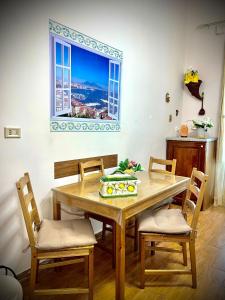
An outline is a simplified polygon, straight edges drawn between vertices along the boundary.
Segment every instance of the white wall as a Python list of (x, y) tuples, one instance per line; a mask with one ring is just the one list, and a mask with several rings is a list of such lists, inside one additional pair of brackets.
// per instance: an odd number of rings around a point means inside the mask
[[(197, 0), (199, 1), (189, 2), (188, 19), (186, 34), (186, 54), (185, 59), (184, 72), (191, 67), (195, 70), (199, 70), (199, 75), (203, 82), (200, 88), (200, 92), (204, 91), (205, 95), (204, 100), (204, 108), (206, 112), (206, 116), (211, 117), (216, 126), (208, 131), (211, 136), (217, 136), (218, 132), (219, 115), (220, 109), (222, 76), (224, 59), (224, 48), (225, 34), (221, 35), (215, 35), (214, 29), (199, 29), (198, 26), (200, 25), (218, 21), (225, 20), (225, 2), (221, 0), (212, 1), (206, 0)], [(185, 86), (183, 96), (182, 119), (184, 123), (188, 120), (201, 118), (198, 114), (201, 107), (201, 101), (191, 96), (187, 88)]]
[[(56, 184), (53, 179), (53, 165), (55, 161), (107, 154), (118, 153), (120, 159), (130, 158), (139, 161), (146, 167), (150, 154), (165, 157), (165, 137), (174, 134), (174, 127), (180, 125), (180, 115), (175, 118), (175, 109), (181, 110), (183, 88), (179, 80), (183, 73), (185, 47), (183, 34), (186, 21), (186, 1), (175, 0), (167, 1), (134, 0), (112, 1), (97, 0), (49, 1), (17, 1), (11, 6), (1, 6), (0, 27), (1, 46), (0, 59), (0, 99), (1, 103), (0, 116), (1, 133), (0, 138), (0, 176), (1, 180), (0, 199), (0, 264), (10, 265), (18, 274), (29, 267), (29, 251), (23, 254), (22, 250), (27, 244), (27, 237), (16, 191), (15, 182), (25, 171), (29, 171), (40, 212), (45, 217), (51, 217), (50, 189)], [(122, 83), (121, 132), (117, 133), (50, 133), (49, 121), (50, 109), (49, 52), (48, 21), (49, 17), (55, 20), (123, 51), (124, 55), (122, 74)], [(18, 126), (22, 128), (22, 139), (3, 139), (3, 127), (8, 125)], [(171, 101), (168, 105), (164, 99), (167, 91), (171, 93)], [(173, 116), (173, 123), (167, 122), (170, 112)]]

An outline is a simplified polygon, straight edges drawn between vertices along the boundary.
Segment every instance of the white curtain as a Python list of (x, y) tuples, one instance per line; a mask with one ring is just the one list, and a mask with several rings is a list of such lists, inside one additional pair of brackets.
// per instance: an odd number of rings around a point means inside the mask
[[(216, 168), (215, 189), (214, 205), (217, 206), (225, 206), (225, 62), (224, 64), (224, 70), (223, 79), (222, 90), (221, 109), (220, 124), (218, 140), (217, 145), (217, 155)], [(225, 57), (224, 60), (225, 61)]]

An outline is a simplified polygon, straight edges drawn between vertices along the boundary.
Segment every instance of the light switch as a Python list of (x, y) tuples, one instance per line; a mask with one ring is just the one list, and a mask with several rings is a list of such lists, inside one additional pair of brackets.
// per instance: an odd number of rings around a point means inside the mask
[(5, 127), (4, 130), (4, 134), (5, 138), (21, 138), (21, 128), (15, 127)]

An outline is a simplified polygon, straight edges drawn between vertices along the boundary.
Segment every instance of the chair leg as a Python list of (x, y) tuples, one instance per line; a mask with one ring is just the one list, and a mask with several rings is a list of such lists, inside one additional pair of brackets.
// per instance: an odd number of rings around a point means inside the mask
[(145, 239), (143, 235), (142, 237), (140, 233), (141, 238), (140, 236), (140, 245), (139, 243), (140, 249), (141, 265), (141, 269), (140, 284), (140, 288), (143, 289), (144, 289), (145, 283)]
[(135, 219), (135, 223), (134, 227), (135, 225), (134, 229), (135, 233), (134, 231), (134, 251), (137, 251), (138, 249), (138, 221), (136, 217)]
[(191, 239), (189, 243), (190, 255), (191, 264), (192, 280), (192, 287), (195, 288), (197, 287), (197, 283), (196, 270), (196, 263), (195, 246), (195, 240), (193, 239)]
[(138, 243), (139, 257), (141, 261), (141, 234), (142, 233), (138, 232)]
[(39, 277), (39, 260), (37, 260), (37, 264), (36, 275), (35, 283), (38, 283)]
[(102, 240), (105, 240), (106, 224), (107, 223), (103, 222), (102, 229)]
[(89, 266), (89, 258), (90, 257), (86, 256), (84, 258), (84, 273), (87, 274), (88, 274)]
[(185, 242), (183, 243), (181, 243), (183, 255), (183, 262), (184, 266), (187, 266), (187, 247)]
[(89, 252), (88, 263), (89, 268), (88, 269), (88, 287), (89, 289), (88, 300), (93, 300), (93, 271), (94, 265), (93, 261), (94, 263), (93, 257), (94, 259), (93, 254), (93, 250), (92, 248)]
[(31, 259), (31, 263), (30, 280), (30, 299), (34, 298), (33, 297), (33, 295), (35, 287), (36, 280), (37, 268), (38, 261), (35, 254), (33, 253), (32, 252)]
[[(151, 250), (150, 253), (151, 256), (155, 255), (155, 250)], [(153, 241), (151, 241), (151, 247), (155, 247), (155, 242)]]

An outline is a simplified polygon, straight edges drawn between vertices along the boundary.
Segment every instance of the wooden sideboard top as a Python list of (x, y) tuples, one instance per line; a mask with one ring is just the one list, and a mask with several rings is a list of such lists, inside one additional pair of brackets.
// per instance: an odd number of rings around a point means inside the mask
[(182, 141), (197, 142), (210, 142), (215, 141), (218, 139), (214, 137), (203, 138), (189, 137), (167, 137), (166, 140), (169, 141), (167, 140)]

